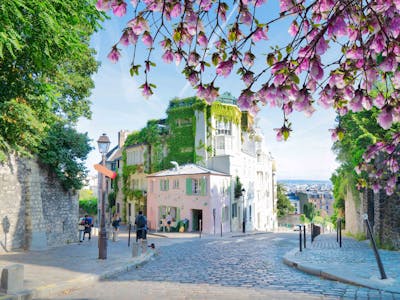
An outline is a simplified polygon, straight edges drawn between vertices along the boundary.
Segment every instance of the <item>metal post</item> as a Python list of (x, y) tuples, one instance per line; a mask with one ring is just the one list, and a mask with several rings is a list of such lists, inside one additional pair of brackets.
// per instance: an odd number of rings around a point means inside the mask
[(199, 238), (201, 238), (202, 228), (202, 221), (203, 220), (199, 219)]
[(366, 222), (368, 231), (373, 247), (374, 252), (381, 275), (381, 279), (387, 279), (386, 273), (385, 273), (383, 265), (378, 251), (377, 248), (374, 238), (372, 234), (372, 231), (370, 223), (368, 219), (368, 215), (366, 214), (365, 213), (364, 218)]
[(245, 197), (243, 193), (243, 210), (242, 231), (244, 234), (246, 231), (245, 227), (246, 225), (246, 214), (245, 201)]
[(306, 227), (307, 226), (303, 225), (303, 231), (304, 245), (304, 250), (306, 247)]
[(302, 251), (302, 230), (301, 225), (297, 225), (299, 226), (299, 247), (301, 253)]
[(339, 225), (339, 245), (341, 249), (342, 246), (342, 221), (340, 218)]
[[(102, 179), (101, 186), (102, 187), (101, 192), (102, 196), (101, 203), (101, 215), (100, 230), (98, 248), (99, 246), (99, 259), (106, 259), (107, 257), (107, 238), (105, 224), (105, 182), (106, 184), (105, 176), (106, 175), (102, 174), (101, 179)], [(102, 154), (102, 165), (105, 166), (105, 154)]]
[(131, 228), (131, 222), (129, 222), (129, 226), (128, 229), (129, 227), (128, 234), (128, 247), (130, 247), (130, 242)]
[(337, 238), (337, 242), (339, 242), (339, 222), (340, 218), (338, 219), (337, 220), (336, 226), (337, 224), (336, 228)]
[(220, 232), (222, 238), (222, 223), (221, 221), (220, 226), (221, 231)]
[(216, 216), (215, 217), (216, 213), (216, 209), (213, 209), (213, 223), (214, 235), (215, 237), (216, 231), (216, 218), (215, 220)]
[(311, 242), (315, 241), (314, 240), (314, 223), (311, 223)]

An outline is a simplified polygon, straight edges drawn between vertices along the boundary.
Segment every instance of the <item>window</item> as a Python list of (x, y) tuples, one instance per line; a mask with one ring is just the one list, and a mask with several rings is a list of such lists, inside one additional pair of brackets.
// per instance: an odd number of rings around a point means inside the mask
[(232, 206), (232, 218), (237, 218), (237, 203), (233, 203)]
[(160, 182), (160, 191), (168, 191), (169, 189), (169, 180), (167, 179), (161, 179)]
[(221, 134), (226, 135), (231, 135), (232, 133), (232, 123), (229, 121), (216, 121), (216, 133), (217, 135)]
[(207, 194), (207, 187), (206, 178), (197, 179), (195, 178), (187, 178), (186, 181), (186, 194), (189, 195), (195, 195), (206, 196)]
[(116, 212), (119, 213), (120, 213), (120, 203), (117, 202)]
[(174, 179), (173, 182), (173, 189), (179, 189), (179, 179)]

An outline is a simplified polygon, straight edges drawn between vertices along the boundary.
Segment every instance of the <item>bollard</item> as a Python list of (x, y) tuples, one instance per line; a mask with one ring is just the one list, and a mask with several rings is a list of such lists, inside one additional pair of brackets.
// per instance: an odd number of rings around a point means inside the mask
[(221, 238), (222, 236), (222, 222), (220, 225), (220, 230), (221, 228), (220, 232)]
[(202, 226), (202, 221), (200, 218), (199, 223), (199, 238), (201, 238)]
[(139, 244), (138, 242), (134, 242), (132, 245), (132, 257), (137, 257), (139, 254)]
[(306, 247), (306, 227), (307, 226), (303, 225), (303, 233), (304, 237), (303, 235), (304, 246), (304, 250)]
[(17, 293), (17, 292), (22, 290), (23, 288), (24, 274), (24, 265), (20, 264), (13, 264), (15, 265), (10, 265), (3, 268), (1, 275), (1, 280), (0, 291), (9, 294)]
[(296, 225), (299, 226), (299, 247), (301, 253), (302, 251), (302, 230), (301, 225)]
[(314, 223), (311, 223), (311, 241), (313, 244), (314, 238)]
[(130, 242), (131, 228), (131, 223), (129, 223), (128, 232), (128, 247), (130, 247)]
[(364, 213), (363, 217), (366, 222), (367, 225), (367, 229), (372, 243), (375, 256), (380, 271), (381, 277), (381, 279), (387, 279), (386, 273), (385, 273), (383, 265), (378, 251), (377, 248), (374, 238), (372, 234), (372, 231), (370, 223), (368, 219), (368, 215)]
[(114, 242), (118, 241), (118, 237), (117, 232), (116, 230), (113, 230), (112, 235), (112, 241)]

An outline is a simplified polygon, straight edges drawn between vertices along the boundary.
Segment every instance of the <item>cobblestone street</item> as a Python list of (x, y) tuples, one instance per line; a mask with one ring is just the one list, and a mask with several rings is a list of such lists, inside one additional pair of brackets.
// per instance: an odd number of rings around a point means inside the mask
[(98, 283), (84, 290), (72, 291), (67, 295), (61, 297), (72, 298), (92, 297), (106, 299), (107, 295), (124, 299), (128, 299), (135, 295), (141, 295), (153, 300), (160, 296), (165, 296), (169, 299), (176, 298), (193, 299), (191, 298), (209, 299), (225, 297), (232, 299), (253, 298), (272, 296), (282, 299), (293, 298), (297, 297), (295, 292), (303, 292), (308, 294), (311, 298), (378, 299), (398, 299), (398, 295), (354, 286), (334, 281), (326, 280), (303, 273), (282, 263), (282, 256), (297, 245), (297, 234), (267, 234), (244, 237), (213, 239), (195, 239), (180, 243), (172, 243), (161, 238), (158, 247), (159, 254), (149, 262), (130, 272), (121, 274), (104, 282)]

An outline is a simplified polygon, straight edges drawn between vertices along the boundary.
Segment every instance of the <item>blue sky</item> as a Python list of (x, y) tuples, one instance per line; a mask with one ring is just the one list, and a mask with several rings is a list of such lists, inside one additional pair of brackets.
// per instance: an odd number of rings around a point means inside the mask
[[(97, 58), (101, 63), (98, 73), (93, 76), (95, 86), (91, 96), (93, 116), (91, 120), (82, 119), (78, 124), (78, 131), (87, 132), (92, 140), (92, 144), (95, 149), (89, 154), (87, 165), (91, 173), (95, 173), (93, 166), (100, 158), (96, 142), (99, 136), (104, 132), (110, 137), (113, 147), (117, 144), (117, 134), (120, 129), (137, 130), (145, 126), (147, 120), (166, 117), (165, 113), (169, 100), (175, 97), (187, 97), (192, 96), (196, 93), (188, 86), (179, 68), (172, 64), (163, 64), (160, 59), (160, 52), (156, 52), (154, 60), (158, 67), (151, 72), (150, 82), (157, 85), (153, 96), (147, 100), (143, 98), (138, 87), (143, 83), (141, 78), (132, 78), (129, 73), (130, 59), (132, 55), (132, 47), (124, 51), (122, 59), (116, 64), (110, 63), (106, 57), (114, 43), (120, 39), (121, 31), (129, 17), (121, 18), (114, 17), (104, 22), (104, 29), (93, 35), (91, 43), (97, 52)], [(338, 165), (331, 150), (332, 143), (328, 129), (334, 127), (335, 112), (316, 106), (317, 110), (311, 118), (307, 118), (301, 113), (293, 113), (290, 118), (294, 130), (287, 142), (276, 142), (274, 129), (282, 126), (282, 114), (280, 110), (263, 107), (257, 117), (269, 148), (277, 163), (277, 179), (304, 179), (327, 180)], [(243, 85), (236, 76), (218, 81), (221, 93), (228, 91), (237, 98)], [(276, 41), (282, 34), (288, 37), (286, 25), (277, 28), (269, 34), (270, 42), (276, 43), (285, 41)], [(144, 52), (140, 51), (136, 56), (142, 57)]]

